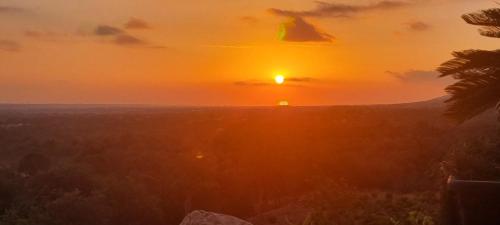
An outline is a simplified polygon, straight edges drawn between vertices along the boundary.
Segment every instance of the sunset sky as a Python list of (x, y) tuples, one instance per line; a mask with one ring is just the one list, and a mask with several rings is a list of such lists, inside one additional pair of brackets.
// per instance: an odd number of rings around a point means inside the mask
[[(434, 70), (439, 64), (449, 59), (451, 51), (469, 49), (496, 49), (499, 41), (480, 36), (476, 27), (467, 24), (460, 19), (461, 14), (499, 6), (493, 0), (396, 0), (388, 1), (366, 0), (336, 0), (320, 2), (309, 0), (131, 0), (124, 1), (110, 0), (0, 0), (0, 103), (102, 103), (188, 105), (274, 105), (284, 100), (293, 105), (357, 104), (392, 103), (424, 100), (444, 95), (443, 89), (451, 80), (437, 79)], [(283, 85), (276, 84), (273, 77), (280, 73), (287, 78)]]

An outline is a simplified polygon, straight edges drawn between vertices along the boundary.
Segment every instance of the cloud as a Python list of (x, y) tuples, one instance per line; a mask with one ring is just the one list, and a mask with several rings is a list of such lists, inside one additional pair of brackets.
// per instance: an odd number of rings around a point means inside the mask
[(292, 82), (299, 82), (304, 83), (319, 82), (319, 80), (315, 78), (309, 77), (290, 77), (285, 79), (287, 80), (285, 81)]
[[(287, 77), (285, 82), (284, 84), (285, 86), (294, 87), (303, 87), (302, 84), (323, 82), (324, 81), (315, 78), (309, 77)], [(233, 83), (234, 85), (241, 86), (255, 87), (264, 86), (275, 85), (275, 83), (270, 81), (254, 80), (246, 80), (244, 81), (237, 81)]]
[(436, 71), (414, 70), (410, 70), (402, 73), (398, 72), (386, 71), (387, 74), (391, 75), (402, 82), (407, 83), (422, 83), (433, 82), (437, 82), (445, 80), (446, 79), (438, 79), (440, 74)]
[(103, 36), (112, 36), (122, 34), (124, 33), (124, 31), (118, 28), (112, 26), (104, 25), (100, 25), (94, 30), (94, 34), (96, 35)]
[(127, 34), (120, 34), (115, 37), (114, 42), (115, 43), (119, 45), (127, 46), (136, 45), (142, 45), (147, 43), (145, 41), (131, 35)]
[[(116, 27), (111, 26), (107, 25), (100, 25), (94, 30), (94, 34), (98, 36), (111, 37), (112, 37), (111, 43), (113, 43), (122, 46), (137, 46), (142, 45), (147, 46), (148, 42), (132, 35)], [(162, 46), (148, 46), (150, 47), (159, 49), (159, 47), (165, 48)], [(32, 34), (36, 35), (36, 32)]]
[(286, 10), (274, 8), (269, 9), (268, 11), (275, 15), (281, 16), (292, 17), (327, 17), (336, 18), (347, 17), (351, 17), (356, 14), (364, 12), (379, 10), (385, 10), (399, 8), (409, 5), (411, 3), (404, 1), (398, 1), (387, 0), (367, 5), (356, 5), (336, 3), (328, 3), (320, 1), (315, 2), (317, 5), (315, 9), (302, 11)]
[(149, 24), (145, 21), (137, 18), (130, 18), (130, 20), (125, 24), (125, 28), (128, 29), (149, 29), (151, 28)]
[(161, 49), (159, 50), (166, 49), (173, 49), (171, 48), (166, 46), (160, 45), (151, 45), (147, 47), (150, 47), (148, 48), (155, 49)]
[(24, 34), (26, 37), (39, 38), (45, 35), (43, 34), (42, 33), (42, 32), (30, 30), (28, 30), (24, 32)]
[(12, 52), (16, 52), (21, 50), (21, 45), (17, 42), (9, 40), (0, 40), (0, 50)]
[(259, 22), (259, 19), (255, 17), (251, 16), (242, 16), (244, 17), (240, 17), (240, 20), (247, 23), (254, 24)]
[[(101, 37), (109, 43), (115, 44), (121, 46), (137, 47), (141, 47), (153, 49), (168, 49), (168, 47), (160, 44), (154, 43), (150, 43), (150, 42), (131, 34), (127, 31), (113, 26), (107, 25), (98, 25), (94, 30), (93, 34)], [(139, 22), (140, 20), (133, 18), (126, 23), (125, 27), (129, 29), (146, 29), (147, 25), (144, 21)], [(139, 24), (142, 23), (142, 25)]]
[(0, 13), (21, 13), (26, 12), (26, 10), (22, 8), (6, 6), (0, 6)]
[(319, 31), (314, 25), (310, 24), (300, 17), (294, 17), (291, 21), (283, 23), (280, 28), (279, 36), (281, 40), (285, 41), (294, 42), (331, 42), (334, 38), (332, 35)]
[(229, 44), (210, 44), (206, 45), (201, 45), (201, 47), (210, 48), (219, 48), (236, 49), (247, 49), (256, 47), (251, 45), (247, 45)]
[(415, 31), (426, 31), (432, 28), (431, 25), (428, 24), (424, 22), (420, 21), (413, 21), (415, 22), (410, 22), (406, 24), (410, 30)]
[(234, 82), (234, 85), (241, 86), (267, 86), (273, 84), (269, 82), (260, 81), (256, 80), (248, 80), (246, 81), (240, 81)]
[(59, 33), (48, 31), (29, 30), (25, 30), (23, 34), (25, 37), (35, 39), (49, 41), (56, 41), (61, 39), (62, 38), (68, 37), (72, 35), (71, 34), (63, 33)]

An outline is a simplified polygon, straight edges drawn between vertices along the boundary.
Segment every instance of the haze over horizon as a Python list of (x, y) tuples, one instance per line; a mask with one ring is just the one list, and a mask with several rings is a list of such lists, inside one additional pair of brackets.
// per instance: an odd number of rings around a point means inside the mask
[[(451, 83), (450, 79), (438, 79), (435, 69), (439, 64), (451, 58), (450, 52), (465, 49), (494, 49), (497, 45), (496, 40), (477, 35), (477, 28), (466, 24), (459, 18), (462, 14), (496, 6), (495, 1), (485, 0), (470, 1), (464, 0), (335, 0), (324, 2), (297, 0), (245, 1), (183, 1), (135, 0), (123, 2), (88, 0), (71, 3), (65, 1), (33, 0), (18, 1), (4, 0), (0, 5), (0, 103), (129, 104), (244, 106), (275, 105), (284, 101), (293, 105), (343, 105), (399, 103), (426, 100), (445, 95), (443, 88)], [(284, 75), (284, 81), (281, 85), (274, 81), (277, 75)]]

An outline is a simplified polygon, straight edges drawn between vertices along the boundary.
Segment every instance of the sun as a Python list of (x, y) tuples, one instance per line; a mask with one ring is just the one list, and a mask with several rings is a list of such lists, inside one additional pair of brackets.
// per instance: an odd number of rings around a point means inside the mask
[(283, 75), (277, 74), (279, 75), (276, 75), (274, 79), (276, 83), (277, 84), (281, 85), (282, 84), (285, 82), (285, 77)]
[(278, 106), (289, 106), (289, 102), (286, 100), (282, 100), (278, 102)]

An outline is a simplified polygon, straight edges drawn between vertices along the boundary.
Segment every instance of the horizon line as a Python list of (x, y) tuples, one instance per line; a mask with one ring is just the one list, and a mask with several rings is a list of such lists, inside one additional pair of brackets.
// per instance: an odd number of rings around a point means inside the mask
[(319, 107), (342, 106), (379, 106), (396, 105), (409, 104), (429, 102), (447, 97), (446, 95), (437, 97), (424, 100), (411, 101), (407, 102), (383, 103), (355, 104), (305, 104), (307, 105), (301, 104), (296, 105), (292, 104), (287, 106), (271, 105), (221, 105), (197, 104), (199, 105), (191, 104), (179, 104), (157, 103), (20, 103), (4, 102), (0, 102), (0, 106), (66, 106), (86, 106), (90, 107), (94, 106), (101, 107), (105, 107), (109, 106), (114, 107), (156, 107), (161, 108), (161, 107), (184, 108), (248, 108), (271, 107), (284, 107), (282, 108), (291, 107)]

